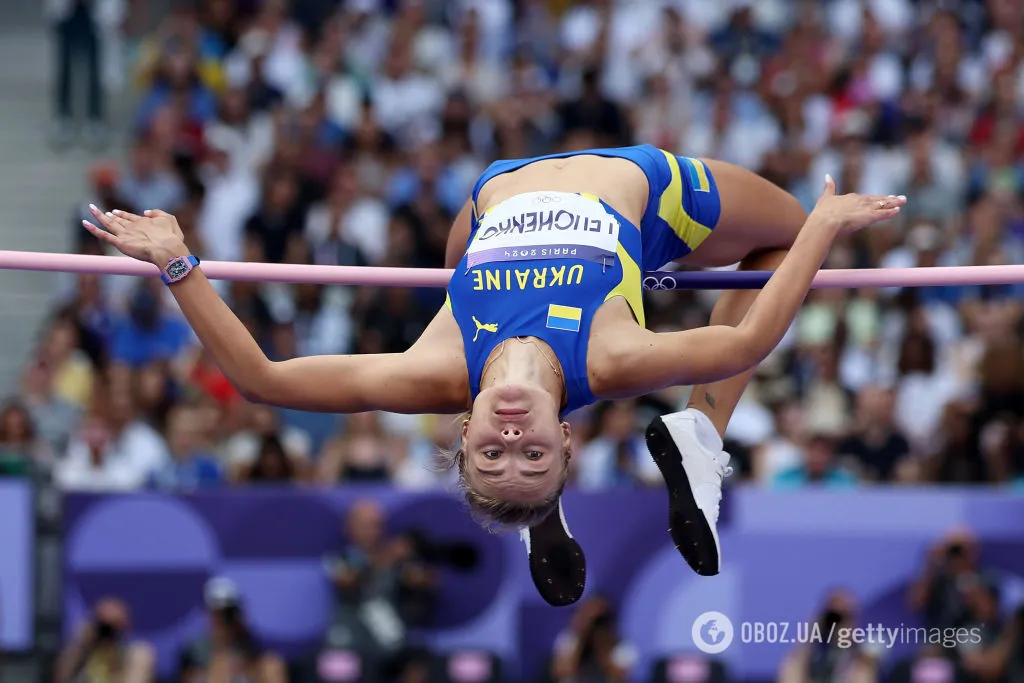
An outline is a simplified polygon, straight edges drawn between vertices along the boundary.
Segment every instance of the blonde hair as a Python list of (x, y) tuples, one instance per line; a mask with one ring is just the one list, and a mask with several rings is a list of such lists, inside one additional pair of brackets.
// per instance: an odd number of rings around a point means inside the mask
[[(493, 532), (513, 531), (523, 527), (530, 527), (542, 522), (556, 510), (569, 476), (568, 464), (569, 450), (564, 453), (562, 474), (556, 492), (539, 502), (515, 502), (485, 495), (474, 489), (467, 476), (465, 451), (460, 448), (456, 450), (442, 449), (439, 453), (437, 459), (438, 468), (445, 472), (457, 468), (458, 476), (457, 484), (474, 520), (487, 530)], [(456, 421), (468, 420), (472, 415), (468, 413), (458, 417)]]

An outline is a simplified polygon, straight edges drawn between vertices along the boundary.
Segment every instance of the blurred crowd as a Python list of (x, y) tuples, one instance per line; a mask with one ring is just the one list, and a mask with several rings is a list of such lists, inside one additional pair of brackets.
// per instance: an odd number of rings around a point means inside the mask
[[(176, 214), (192, 249), (203, 259), (350, 265), (440, 267), (451, 221), (489, 161), (585, 147), (651, 143), (678, 153), (729, 160), (763, 174), (812, 206), (827, 170), (845, 191), (906, 194), (911, 201), (900, 220), (847, 238), (834, 248), (827, 267), (898, 267), (1019, 263), (1024, 259), (1024, 126), (1024, 2), (1020, 0), (757, 0), (580, 0), (198, 0), (177, 3), (155, 31), (132, 44), (131, 80), (138, 92), (124, 159), (96, 164), (89, 174), (92, 191), (70, 221), (81, 253), (103, 253), (101, 245), (77, 226), (87, 203), (130, 210), (161, 209)], [(273, 410), (243, 401), (205, 355), (159, 281), (69, 276), (17, 397), (0, 414), (3, 471), (16, 473), (44, 463), (66, 490), (188, 489), (255, 482), (386, 481), (418, 489), (449, 484), (428, 468), (435, 450), (450, 445), (459, 431), (455, 416), (355, 415), (341, 418)], [(744, 478), (766, 486), (850, 486), (869, 481), (1014, 484), (1024, 481), (1024, 353), (1020, 285), (815, 291), (780, 348), (762, 366), (728, 430), (728, 446)], [(220, 291), (272, 359), (311, 354), (397, 352), (413, 343), (443, 301), (443, 291), (220, 283)], [(685, 388), (634, 401), (602, 404), (574, 415), (575, 483), (586, 489), (656, 484), (658, 479), (640, 435), (651, 414), (685, 404)], [(705, 325), (715, 292), (648, 295), (648, 319), (655, 330)], [(62, 20), (86, 31), (105, 2), (67, 4)]]

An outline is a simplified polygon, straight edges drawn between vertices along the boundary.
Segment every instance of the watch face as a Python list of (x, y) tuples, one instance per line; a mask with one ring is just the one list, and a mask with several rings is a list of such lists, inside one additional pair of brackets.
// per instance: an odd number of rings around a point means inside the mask
[(174, 280), (184, 276), (189, 271), (189, 267), (188, 263), (182, 260), (176, 260), (167, 267), (167, 274), (170, 280)]

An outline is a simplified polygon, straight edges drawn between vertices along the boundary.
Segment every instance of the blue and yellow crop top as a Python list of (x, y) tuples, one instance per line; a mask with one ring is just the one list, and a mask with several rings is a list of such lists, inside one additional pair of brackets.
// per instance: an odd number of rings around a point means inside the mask
[[(610, 298), (623, 295), (640, 325), (645, 324), (642, 302), (642, 270), (657, 268), (686, 254), (709, 234), (718, 218), (718, 192), (704, 163), (645, 146), (583, 151), (522, 160), (494, 162), (478, 180), (472, 193), (473, 215), (468, 247), (449, 284), (447, 304), (462, 332), (473, 400), (479, 392), (482, 368), (496, 345), (513, 336), (535, 336), (550, 345), (561, 365), (566, 386), (564, 415), (596, 401), (587, 377), (587, 351), (592, 320), (599, 307)], [(651, 191), (639, 230), (613, 208), (596, 197), (571, 193), (538, 191), (516, 195), (478, 215), (475, 207), (480, 189), (490, 179), (542, 159), (590, 154), (631, 160), (646, 173)]]

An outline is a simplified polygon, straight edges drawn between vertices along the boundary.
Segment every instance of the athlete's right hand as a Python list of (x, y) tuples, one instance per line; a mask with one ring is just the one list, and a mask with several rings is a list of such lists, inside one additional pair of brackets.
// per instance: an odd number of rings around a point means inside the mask
[(88, 221), (83, 221), (83, 226), (97, 238), (112, 245), (127, 256), (152, 263), (162, 268), (173, 258), (180, 256), (186, 256), (190, 253), (184, 243), (184, 236), (174, 216), (161, 211), (147, 211), (141, 216), (122, 211), (116, 211), (105, 213), (95, 206), (90, 204), (90, 212), (96, 220), (105, 230)]
[(834, 179), (827, 174), (824, 190), (811, 215), (816, 216), (836, 228), (839, 234), (848, 234), (878, 222), (892, 218), (899, 214), (901, 207), (906, 204), (906, 197), (850, 194), (837, 195)]

